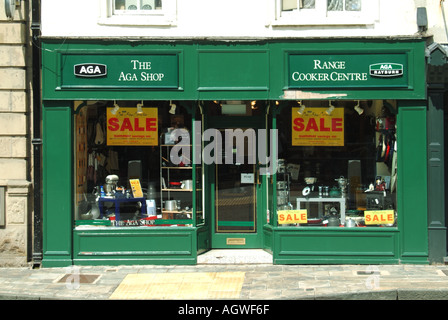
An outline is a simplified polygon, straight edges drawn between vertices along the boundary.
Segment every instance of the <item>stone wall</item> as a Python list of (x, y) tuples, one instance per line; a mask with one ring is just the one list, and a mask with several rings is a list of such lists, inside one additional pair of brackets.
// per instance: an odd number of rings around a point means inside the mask
[(0, 227), (0, 266), (23, 266), (28, 264), (31, 254), (32, 229), (31, 174), (31, 120), (31, 75), (30, 38), (29, 9), (30, 1), (21, 1), (12, 20), (6, 17), (3, 0), (0, 5), (0, 187), (5, 193), (4, 205), (0, 210), (0, 214), (4, 214), (4, 225)]

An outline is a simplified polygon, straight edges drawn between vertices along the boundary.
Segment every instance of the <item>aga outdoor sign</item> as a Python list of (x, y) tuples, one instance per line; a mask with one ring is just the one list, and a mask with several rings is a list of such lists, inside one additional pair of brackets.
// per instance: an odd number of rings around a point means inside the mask
[(337, 54), (289, 54), (288, 60), (289, 66), (289, 74), (288, 85), (290, 89), (299, 88), (366, 88), (373, 87), (377, 88), (382, 87), (408, 87), (407, 60), (407, 54), (353, 54), (349, 55)]
[(95, 88), (104, 89), (140, 88), (175, 89), (179, 88), (179, 58), (177, 53), (167, 53), (163, 54), (106, 54), (102, 55), (92, 54), (67, 54), (62, 56), (63, 62), (63, 66), (61, 77), (61, 87), (65, 89)]
[(370, 65), (370, 76), (375, 77), (386, 77), (390, 78), (395, 77), (399, 77), (403, 75), (403, 66), (402, 64), (394, 63), (376, 63), (378, 64), (374, 64)]
[(107, 66), (103, 64), (91, 63), (84, 63), (82, 64), (78, 64), (74, 66), (74, 72), (75, 76), (80, 77), (88, 77), (86, 78), (99, 77), (106, 76), (107, 74)]

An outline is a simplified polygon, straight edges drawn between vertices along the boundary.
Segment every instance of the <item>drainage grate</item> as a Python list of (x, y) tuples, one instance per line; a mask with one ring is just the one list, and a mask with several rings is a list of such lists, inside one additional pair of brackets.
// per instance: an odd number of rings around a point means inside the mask
[(92, 284), (96, 282), (100, 276), (101, 275), (78, 274), (66, 274), (56, 282), (61, 283), (71, 282), (75, 280), (75, 278), (77, 282), (81, 284)]

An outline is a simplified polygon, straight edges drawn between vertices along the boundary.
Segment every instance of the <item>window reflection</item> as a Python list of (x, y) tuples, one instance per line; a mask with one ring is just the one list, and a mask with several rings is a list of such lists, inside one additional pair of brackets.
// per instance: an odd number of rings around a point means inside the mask
[(349, 11), (360, 11), (361, 9), (361, 0), (327, 0), (327, 7), (328, 11), (344, 11), (342, 10)]
[(144, 11), (153, 10), (161, 10), (162, 8), (162, 0), (114, 0), (114, 6), (115, 10), (122, 10), (120, 11), (129, 10), (135, 11), (146, 10)]

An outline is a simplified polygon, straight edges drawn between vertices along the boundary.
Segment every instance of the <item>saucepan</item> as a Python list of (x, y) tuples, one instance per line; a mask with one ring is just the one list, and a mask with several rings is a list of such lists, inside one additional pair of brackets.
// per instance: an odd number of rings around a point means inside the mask
[(191, 180), (183, 180), (181, 185), (181, 189), (192, 190), (193, 188), (193, 181)]
[(166, 201), (165, 202), (165, 210), (170, 211), (177, 211), (177, 201), (175, 200), (168, 200)]

